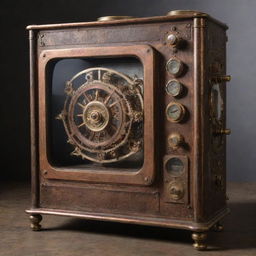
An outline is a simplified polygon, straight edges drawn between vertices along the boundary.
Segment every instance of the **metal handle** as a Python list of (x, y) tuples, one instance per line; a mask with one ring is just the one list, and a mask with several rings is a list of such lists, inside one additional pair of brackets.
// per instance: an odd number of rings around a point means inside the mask
[(217, 135), (230, 135), (231, 133), (231, 129), (219, 129), (221, 130), (216, 130), (215, 133)]
[(226, 82), (232, 81), (231, 80), (231, 76), (229, 75), (225, 75), (221, 76), (216, 76), (211, 78), (211, 82), (217, 83)]

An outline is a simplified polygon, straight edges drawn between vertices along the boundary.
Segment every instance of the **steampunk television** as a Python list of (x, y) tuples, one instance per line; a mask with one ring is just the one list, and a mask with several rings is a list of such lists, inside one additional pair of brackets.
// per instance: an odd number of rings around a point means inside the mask
[(226, 127), (226, 93), (225, 82), (230, 80), (230, 76), (226, 76), (226, 32), (227, 26), (204, 13), (193, 11), (172, 11), (165, 16), (148, 18), (135, 18), (124, 16), (115, 16), (103, 17), (94, 22), (90, 22), (28, 26), (30, 38), (31, 118), (32, 196), (32, 204), (29, 210), (32, 230), (40, 230), (41, 214), (50, 214), (99, 220), (150, 225), (192, 230), (195, 249), (202, 250), (206, 248), (206, 232), (212, 228), (221, 230), (220, 220), (229, 212), (226, 203), (226, 135), (230, 132)]

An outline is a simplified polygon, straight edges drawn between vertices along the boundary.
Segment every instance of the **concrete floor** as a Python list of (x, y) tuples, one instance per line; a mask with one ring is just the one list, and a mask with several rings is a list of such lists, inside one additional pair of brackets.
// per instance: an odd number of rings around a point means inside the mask
[(229, 184), (228, 188), (230, 200), (229, 203), (232, 213), (226, 217), (223, 223), (225, 230), (221, 233), (210, 232), (208, 238), (209, 249), (204, 252), (197, 252), (192, 248), (191, 233), (187, 231), (114, 223), (109, 222), (89, 221), (73, 218), (49, 216), (44, 216), (42, 223), (44, 229), (39, 232), (34, 232), (30, 231), (28, 217), (23, 211), (29, 207), (29, 186), (19, 183), (12, 184), (4, 183), (0, 188), (0, 255), (3, 256), (76, 256), (80, 255), (87, 256), (165, 256), (169, 255), (174, 256), (181, 256), (208, 255), (223, 256), (227, 255), (252, 256), (256, 256), (256, 183), (236, 184)]

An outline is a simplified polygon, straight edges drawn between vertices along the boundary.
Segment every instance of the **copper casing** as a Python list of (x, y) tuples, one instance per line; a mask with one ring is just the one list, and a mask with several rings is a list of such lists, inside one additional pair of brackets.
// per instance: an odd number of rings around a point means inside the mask
[[(201, 232), (206, 231), (227, 214), (226, 197), (225, 136), (221, 140), (217, 153), (212, 142), (213, 138), (210, 117), (210, 81), (212, 77), (226, 75), (226, 25), (213, 19), (207, 15), (196, 12), (186, 13), (174, 13), (169, 16), (146, 18), (133, 18), (118, 20), (46, 25), (28, 25), (30, 40), (30, 59), (31, 137), (32, 200), (31, 209), (26, 211), (31, 214), (49, 214), (78, 217), (99, 220), (105, 220), (185, 229)], [(143, 64), (145, 77), (145, 90), (144, 94), (145, 116), (144, 138), (145, 142), (144, 164), (141, 170), (131, 174), (127, 171), (121, 174), (110, 170), (106, 172), (90, 172), (53, 167), (47, 158), (47, 101), (45, 71), (47, 63), (54, 58), (113, 56), (132, 56), (140, 59)], [(177, 78), (187, 89), (186, 95), (177, 100), (165, 92), (165, 84), (173, 78), (166, 70), (166, 64), (170, 58), (179, 58), (186, 66), (185, 74)], [(184, 160), (185, 170), (179, 180), (184, 189), (182, 200), (175, 200), (168, 196), (168, 189), (175, 180), (165, 169), (165, 160), (173, 156), (177, 156)], [(172, 123), (166, 118), (165, 110), (170, 101), (177, 101), (185, 107), (187, 112), (182, 122)], [(184, 49), (175, 49), (166, 43), (167, 33), (178, 33), (186, 42)], [(176, 149), (170, 148), (168, 144), (168, 135), (178, 131), (185, 139), (185, 145)], [(225, 99), (225, 85), (221, 89)], [(222, 121), (225, 126), (225, 115)]]

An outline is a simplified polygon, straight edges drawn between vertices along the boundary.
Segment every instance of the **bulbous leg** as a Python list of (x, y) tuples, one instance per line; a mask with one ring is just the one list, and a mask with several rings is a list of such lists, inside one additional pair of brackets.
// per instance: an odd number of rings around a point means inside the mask
[(39, 223), (41, 222), (42, 218), (43, 217), (39, 214), (32, 214), (34, 215), (30, 215), (30, 222), (31, 222), (30, 226), (33, 231), (40, 231), (41, 229), (41, 225)]
[(207, 243), (206, 245), (205, 241), (207, 237), (207, 234), (202, 232), (196, 232), (192, 233), (192, 238), (194, 241), (193, 247), (196, 249), (202, 251), (200, 250), (205, 250), (207, 247)]
[(224, 229), (222, 224), (219, 223), (221, 222), (217, 222), (212, 228), (212, 230), (216, 232), (220, 232), (224, 230), (222, 229)]

